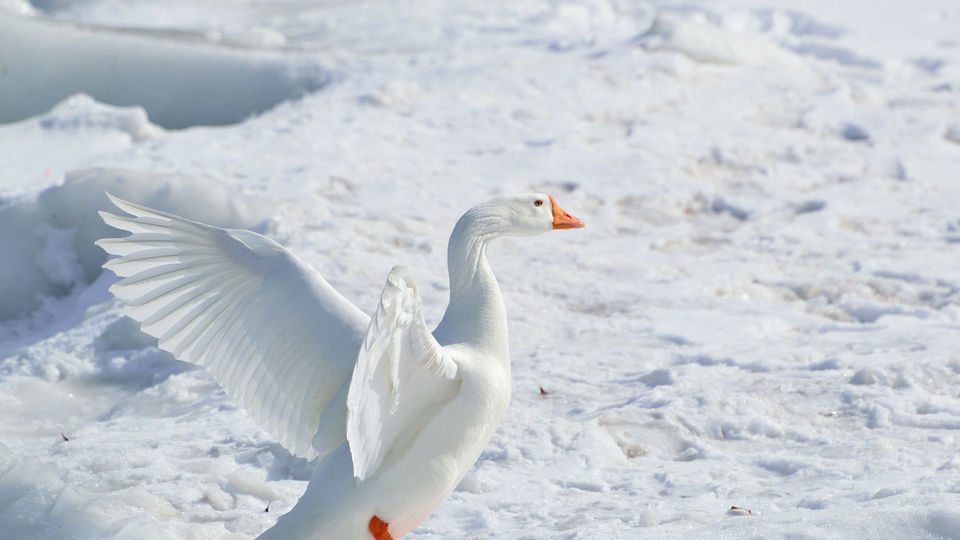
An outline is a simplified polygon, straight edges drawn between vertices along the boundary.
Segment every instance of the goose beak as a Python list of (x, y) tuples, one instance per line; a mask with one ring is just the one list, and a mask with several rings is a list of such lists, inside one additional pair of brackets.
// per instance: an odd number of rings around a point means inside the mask
[(553, 229), (567, 229), (582, 228), (586, 225), (581, 220), (571, 215), (559, 207), (559, 206), (553, 197), (549, 196), (552, 205), (553, 223)]

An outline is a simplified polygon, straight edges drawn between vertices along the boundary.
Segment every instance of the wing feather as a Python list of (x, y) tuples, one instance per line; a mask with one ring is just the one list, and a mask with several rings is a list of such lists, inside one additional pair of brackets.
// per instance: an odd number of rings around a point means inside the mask
[(428, 411), (433, 404), (450, 398), (458, 388), (456, 363), (447, 355), (428, 330), (422, 316), (421, 302), (413, 280), (402, 267), (395, 267), (389, 275), (374, 317), (371, 321), (362, 345), (347, 394), (347, 433), (356, 479), (361, 482), (375, 474), (385, 459), (401, 440), (411, 440), (428, 419)]
[(130, 216), (100, 213), (106, 224), (132, 233), (124, 238), (102, 238), (96, 244), (115, 257), (103, 266), (123, 278), (110, 288), (117, 297), (126, 301), (125, 312), (140, 323), (144, 332), (158, 338), (158, 346), (182, 360), (205, 367), (225, 390), (292, 453), (309, 458), (318, 456), (315, 444), (324, 448), (337, 442), (335, 433), (314, 441), (320, 417), (335, 395), (348, 383), (369, 318), (337, 293), (318, 273), (275, 242), (253, 232), (217, 228), (111, 197), (111, 201)]

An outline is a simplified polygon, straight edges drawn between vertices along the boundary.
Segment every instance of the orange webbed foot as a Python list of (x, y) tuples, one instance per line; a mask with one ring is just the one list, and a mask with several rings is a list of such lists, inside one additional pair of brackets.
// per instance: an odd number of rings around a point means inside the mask
[(389, 524), (382, 520), (378, 516), (374, 515), (369, 522), (369, 529), (375, 540), (393, 540), (393, 539), (388, 530)]

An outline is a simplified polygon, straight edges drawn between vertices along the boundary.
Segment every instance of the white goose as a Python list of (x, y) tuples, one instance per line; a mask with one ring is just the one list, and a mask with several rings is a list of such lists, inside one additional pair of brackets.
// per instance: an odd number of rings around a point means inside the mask
[(299, 503), (259, 538), (266, 539), (395, 539), (409, 532), (423, 522), (452, 491), (474, 463), (492, 435), (511, 397), (506, 314), (498, 285), (485, 256), (487, 242), (502, 235), (534, 235), (554, 229), (580, 228), (584, 224), (561, 209), (553, 198), (535, 193), (493, 199), (469, 210), (455, 225), (448, 247), (450, 302), (441, 322), (431, 335), (421, 314), (421, 303), (414, 280), (399, 265), (391, 271), (372, 320), (335, 291), (320, 274), (276, 242), (250, 231), (217, 228), (111, 197), (111, 201), (133, 218), (100, 212), (106, 224), (133, 233), (127, 237), (101, 239), (96, 244), (117, 257), (103, 265), (124, 279), (110, 287), (114, 295), (126, 301), (126, 313), (178, 359), (201, 365), (268, 431), (295, 455), (318, 460), (316, 471)]

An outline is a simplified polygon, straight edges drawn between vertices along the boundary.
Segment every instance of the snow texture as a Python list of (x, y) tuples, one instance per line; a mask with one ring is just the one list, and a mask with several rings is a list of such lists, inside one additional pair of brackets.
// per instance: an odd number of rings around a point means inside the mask
[(331, 75), (317, 63), (271, 53), (192, 42), (182, 35), (178, 41), (161, 33), (119, 32), (17, 16), (0, 9), (0, 50), (4, 51), (2, 66), (3, 85), (0, 89), (0, 122), (15, 121), (44, 112), (59, 101), (75, 93), (84, 92), (103, 102), (115, 105), (135, 105), (143, 107), (155, 122), (168, 128), (235, 123), (284, 101), (318, 89), (328, 83)]
[(444, 245), (460, 213), (490, 196), (523, 191), (547, 192), (588, 227), (492, 244), (489, 255), (505, 296), (511, 332), (514, 397), (504, 421), (471, 473), (411, 538), (960, 538), (960, 277), (957, 263), (960, 227), (960, 4), (952, 0), (735, 0), (593, 0), (300, 2), (185, 0), (0, 0), (0, 215), (0, 527), (4, 538), (251, 538), (274, 523), (300, 497), (313, 470), (263, 431), (199, 368), (173, 360), (126, 318), (106, 289), (116, 279), (98, 269), (105, 256), (91, 241), (108, 233), (95, 216), (107, 203), (102, 191), (202, 221), (258, 229), (295, 251), (356, 305), (371, 313), (390, 267), (405, 263), (418, 283), (428, 324), (438, 322), (448, 297)]

